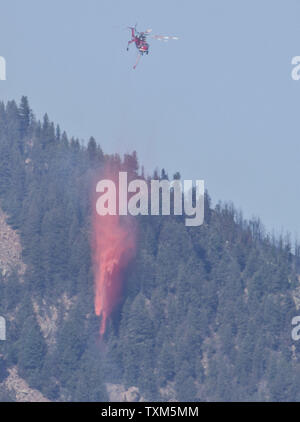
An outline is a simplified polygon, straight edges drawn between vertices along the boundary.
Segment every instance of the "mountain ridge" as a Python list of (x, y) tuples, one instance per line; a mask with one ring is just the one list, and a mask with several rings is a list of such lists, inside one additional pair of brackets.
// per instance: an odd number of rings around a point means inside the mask
[[(99, 319), (94, 313), (94, 281), (91, 259), (91, 183), (93, 174), (110, 160), (120, 168), (129, 162), (134, 175), (141, 177), (136, 154), (106, 155), (92, 137), (85, 147), (75, 138), (70, 139), (45, 116), (42, 122), (36, 121), (27, 99), (23, 97), (19, 106), (13, 101), (0, 104), (0, 202), (11, 230), (19, 232), (24, 270), (23, 281), (16, 270), (0, 278), (0, 315), (14, 315), (8, 322), (8, 340), (0, 344), (0, 381), (14, 367), (27, 384), (51, 401), (104, 401), (109, 399), (107, 385), (124, 386), (124, 392), (136, 387), (139, 396), (151, 400), (217, 401), (300, 401), (300, 374), (299, 345), (291, 339), (291, 320), (298, 312), (297, 295), (299, 287), (299, 246), (292, 247), (289, 238), (273, 238), (266, 233), (259, 219), (247, 220), (230, 204), (217, 204), (213, 209), (208, 193), (205, 194), (205, 223), (200, 227), (186, 227), (181, 216), (137, 216), (138, 227), (137, 254), (126, 272), (122, 300), (110, 319), (103, 340), (99, 340)], [(161, 175), (155, 173), (154, 177), (169, 177), (163, 170)]]

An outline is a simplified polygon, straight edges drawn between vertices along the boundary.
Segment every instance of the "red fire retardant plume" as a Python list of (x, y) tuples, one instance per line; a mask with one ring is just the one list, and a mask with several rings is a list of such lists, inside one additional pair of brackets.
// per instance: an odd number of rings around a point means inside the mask
[[(96, 201), (98, 197), (94, 196), (93, 201), (93, 217), (92, 226), (93, 230), (92, 243), (92, 253), (94, 276), (94, 282), (95, 294), (94, 303), (96, 315), (101, 316), (100, 336), (104, 335), (106, 328), (107, 320), (121, 299), (124, 279), (124, 272), (135, 253), (136, 247), (136, 237), (134, 224), (131, 216), (108, 215), (104, 216), (98, 215), (96, 211)], [(115, 181), (118, 196), (118, 172), (107, 167), (102, 175), (101, 179), (107, 179)], [(117, 206), (117, 213), (118, 215), (118, 204)]]

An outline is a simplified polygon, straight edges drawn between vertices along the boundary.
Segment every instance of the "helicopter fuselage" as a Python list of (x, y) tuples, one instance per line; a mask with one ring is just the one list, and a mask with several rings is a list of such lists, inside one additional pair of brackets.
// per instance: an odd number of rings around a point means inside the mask
[(144, 32), (140, 33), (135, 30), (135, 28), (130, 28), (132, 32), (131, 31), (132, 38), (130, 42), (127, 44), (129, 44), (132, 42), (134, 42), (136, 46), (136, 47), (142, 55), (144, 54), (148, 54), (149, 50), (149, 45), (146, 40), (146, 36)]

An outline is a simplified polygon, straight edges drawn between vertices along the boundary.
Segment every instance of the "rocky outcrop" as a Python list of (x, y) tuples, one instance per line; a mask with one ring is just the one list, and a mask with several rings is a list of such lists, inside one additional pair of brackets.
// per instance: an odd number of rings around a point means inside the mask
[(0, 272), (4, 277), (10, 274), (12, 270), (17, 269), (21, 281), (26, 269), (25, 265), (22, 260), (22, 249), (19, 234), (14, 230), (7, 224), (7, 217), (0, 208)]
[(50, 401), (46, 398), (38, 391), (29, 387), (26, 381), (20, 377), (19, 378), (18, 372), (16, 367), (11, 367), (13, 368), (8, 369), (9, 374), (7, 378), (3, 382), (4, 386), (8, 391), (13, 393), (16, 398), (16, 402), (48, 402)]
[(114, 384), (108, 383), (107, 382), (106, 387), (110, 402), (142, 402), (146, 400), (141, 396), (141, 395), (138, 388), (133, 386), (127, 389), (127, 391), (123, 384)]
[(59, 319), (59, 315), (62, 314), (65, 321), (69, 314), (69, 312), (76, 299), (75, 297), (70, 299), (65, 292), (57, 301), (56, 303), (51, 305), (47, 303), (46, 299), (42, 299), (41, 303), (38, 303), (34, 298), (32, 299), (33, 307), (36, 317), (44, 338), (48, 346), (51, 347), (56, 344), (56, 335), (58, 327)]

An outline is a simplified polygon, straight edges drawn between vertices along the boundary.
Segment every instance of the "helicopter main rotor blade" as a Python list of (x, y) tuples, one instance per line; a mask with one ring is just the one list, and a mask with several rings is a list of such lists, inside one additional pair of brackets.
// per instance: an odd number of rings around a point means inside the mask
[(152, 38), (162, 41), (174, 40), (178, 40), (179, 38), (180, 37), (174, 36), (167, 36), (157, 35), (153, 35)]

